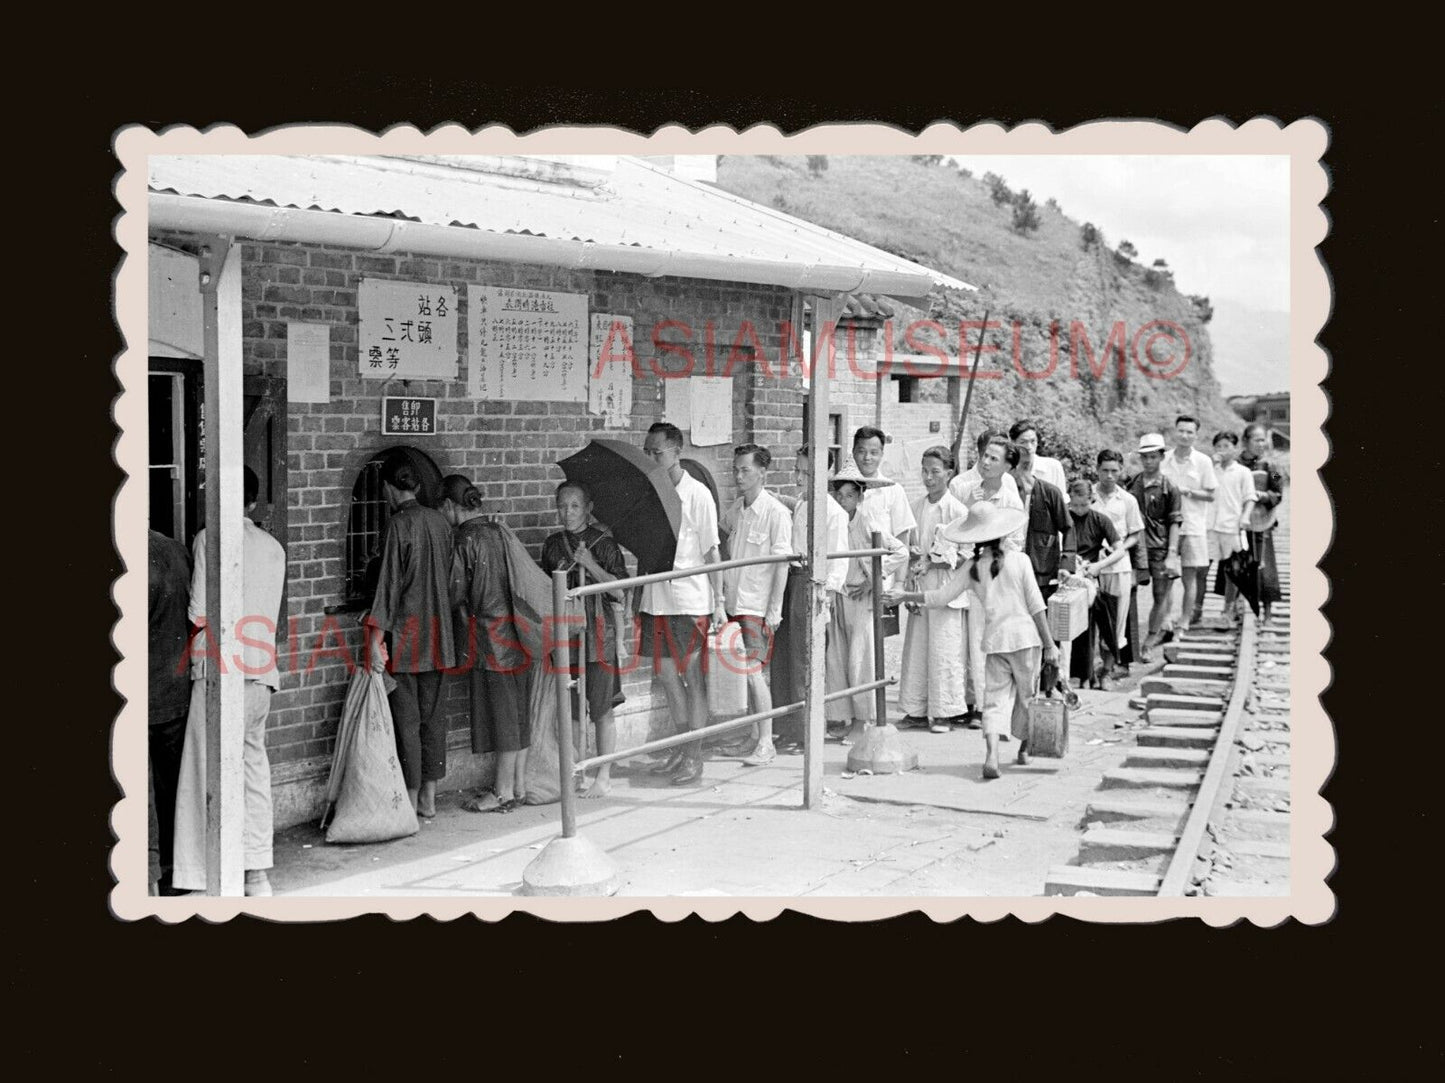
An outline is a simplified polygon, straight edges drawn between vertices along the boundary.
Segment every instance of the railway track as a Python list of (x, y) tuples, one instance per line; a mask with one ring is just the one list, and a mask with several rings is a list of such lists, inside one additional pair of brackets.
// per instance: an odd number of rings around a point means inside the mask
[(1241, 628), (1222, 627), (1222, 597), (1211, 594), (1206, 601), (1204, 626), (1164, 645), (1165, 668), (1141, 682), (1142, 722), (1120, 768), (1107, 773), (1084, 813), (1079, 851), (1071, 863), (1048, 870), (1045, 895), (1174, 896), (1280, 896), (1289, 895), (1290, 781), (1290, 562), (1287, 518), (1282, 517), (1275, 538), (1282, 595), (1267, 626), (1247, 614)]

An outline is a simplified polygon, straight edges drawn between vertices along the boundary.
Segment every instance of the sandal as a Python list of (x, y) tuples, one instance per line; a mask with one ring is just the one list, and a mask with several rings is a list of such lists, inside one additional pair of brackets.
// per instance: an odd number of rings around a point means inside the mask
[(489, 792), (471, 797), (462, 803), (461, 807), (464, 811), (475, 812), (492, 812), (497, 811), (502, 803), (495, 793)]

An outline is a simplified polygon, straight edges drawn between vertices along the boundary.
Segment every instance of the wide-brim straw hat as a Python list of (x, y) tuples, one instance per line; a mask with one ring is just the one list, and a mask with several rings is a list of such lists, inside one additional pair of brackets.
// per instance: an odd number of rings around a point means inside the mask
[(968, 508), (966, 516), (953, 520), (939, 529), (945, 540), (958, 544), (978, 543), (1003, 538), (1013, 533), (1026, 523), (1028, 515), (1021, 509), (1000, 507), (989, 501), (978, 501)]
[(856, 463), (849, 461), (838, 472), (828, 479), (829, 488), (833, 489), (842, 482), (852, 482), (865, 489), (875, 489), (897, 484), (893, 481), (879, 474), (872, 477), (864, 477), (858, 469)]
[(1150, 452), (1161, 452), (1167, 450), (1167, 446), (1162, 435), (1158, 433), (1148, 433), (1141, 437), (1137, 452), (1141, 453)]

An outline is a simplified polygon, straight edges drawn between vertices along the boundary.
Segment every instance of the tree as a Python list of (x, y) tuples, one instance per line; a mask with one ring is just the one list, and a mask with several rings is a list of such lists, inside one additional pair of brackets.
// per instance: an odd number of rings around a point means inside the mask
[(913, 155), (911, 160), (928, 167), (936, 166), (942, 163), (943, 159), (943, 155)]
[(1166, 260), (1162, 258), (1157, 258), (1153, 263), (1153, 267), (1163, 270), (1167, 270), (1168, 266)]
[(973, 172), (970, 170), (960, 165), (956, 168), (960, 176), (966, 179), (973, 177)]
[(1061, 209), (1057, 201), (1054, 197), (1049, 197), (1046, 201), (1046, 206), (1052, 210), (1061, 213)]
[(1086, 222), (1081, 229), (1081, 235), (1082, 247), (1087, 251), (1103, 243), (1102, 234), (1092, 222)]
[(983, 180), (985, 184), (989, 188), (991, 197), (995, 204), (1001, 206), (1009, 204), (1013, 201), (1014, 195), (1004, 181), (1002, 177), (989, 171), (984, 175)]
[(1209, 298), (1204, 295), (1191, 295), (1189, 299), (1200, 323), (1207, 323), (1212, 319), (1213, 309)]
[(815, 177), (828, 170), (828, 159), (826, 155), (807, 155), (806, 158), (807, 167), (811, 175)]
[(1018, 233), (1022, 235), (1038, 230), (1040, 222), (1037, 206), (1027, 189), (1023, 189), (1016, 195), (1013, 205), (1012, 228)]
[(1122, 240), (1119, 245), (1117, 250), (1118, 254), (1128, 260), (1132, 260), (1138, 256), (1137, 250), (1133, 244), (1127, 240)]

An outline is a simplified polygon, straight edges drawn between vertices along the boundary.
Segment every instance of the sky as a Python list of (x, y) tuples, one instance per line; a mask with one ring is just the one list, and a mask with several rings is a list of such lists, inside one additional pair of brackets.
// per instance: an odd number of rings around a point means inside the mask
[(1052, 196), (1071, 219), (1098, 225), (1111, 248), (1126, 238), (1138, 248), (1138, 261), (1147, 266), (1157, 258), (1166, 259), (1180, 292), (1228, 299), (1251, 308), (1286, 312), (1289, 306), (1289, 159), (1284, 156), (1094, 156), (992, 156), (960, 155), (952, 158), (981, 178), (985, 172), (996, 172), (1016, 191), (1026, 187), (1039, 205)]

